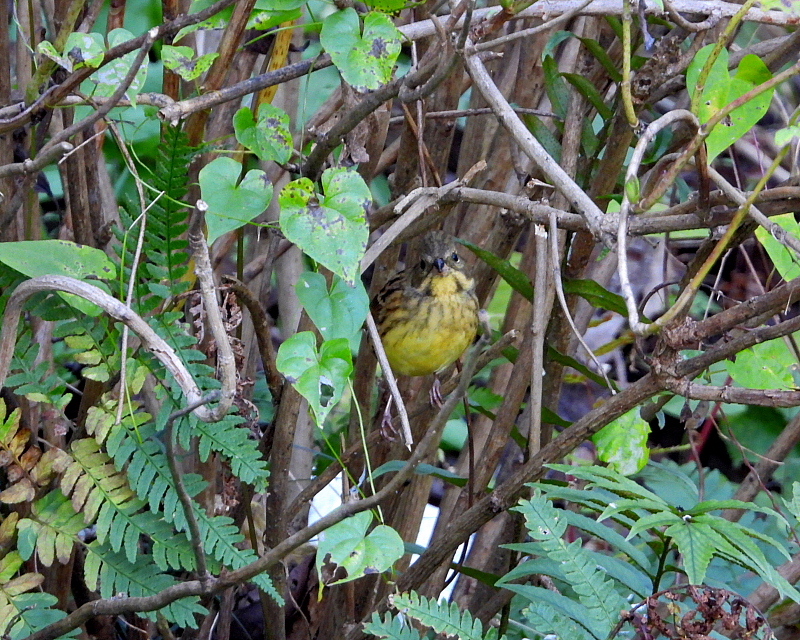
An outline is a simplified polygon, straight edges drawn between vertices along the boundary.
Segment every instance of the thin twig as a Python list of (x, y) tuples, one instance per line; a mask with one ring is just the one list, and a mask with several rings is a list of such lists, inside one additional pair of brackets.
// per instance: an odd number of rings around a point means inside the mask
[(550, 240), (550, 254), (551, 264), (553, 271), (553, 279), (556, 295), (562, 308), (564, 315), (577, 339), (595, 365), (605, 382), (612, 395), (616, 393), (616, 389), (608, 377), (605, 368), (600, 362), (584, 339), (575, 323), (566, 300), (561, 280), (560, 265), (560, 258), (558, 248), (558, 232), (555, 213), (551, 211), (550, 228), (549, 226)]
[[(482, 115), (489, 115), (493, 113), (492, 108), (486, 107), (484, 108), (477, 108), (450, 110), (430, 112), (425, 113), (425, 119), (454, 119), (464, 117), (470, 117)], [(562, 120), (559, 116), (553, 113), (536, 109), (511, 106), (516, 113), (527, 115), (535, 115), (541, 117), (552, 118), (558, 120)], [(405, 116), (394, 116), (389, 120), (390, 125), (394, 124), (398, 124), (405, 121)]]
[(35, 159), (27, 159), (22, 162), (7, 164), (0, 167), (0, 179), (20, 175), (39, 173), (49, 164), (55, 160), (71, 152), (74, 148), (72, 144), (68, 142), (62, 142), (51, 147), (46, 151), (40, 152)]
[(397, 407), (400, 418), (402, 429), (402, 435), (404, 444), (410, 451), (413, 440), (407, 411), (392, 370), (387, 357), (376, 325), (371, 313), (369, 313), (366, 320), (368, 332), (372, 341), (375, 352), (389, 387), (392, 398)]
[(210, 413), (213, 422), (219, 421), (226, 415), (233, 403), (236, 391), (236, 381), (237, 375), (235, 359), (230, 341), (224, 326), (215, 288), (207, 244), (203, 235), (196, 235), (189, 233), (189, 240), (190, 249), (195, 262), (195, 272), (203, 301), (206, 315), (206, 320), (216, 343), (217, 363), (221, 385), (219, 404)]
[(168, 463), (178, 497), (182, 505), (189, 529), (191, 543), (194, 553), (198, 571), (201, 581), (205, 580), (211, 576), (207, 567), (202, 536), (194, 511), (194, 506), (183, 481), (183, 476), (179, 468), (175, 447), (173, 428), (175, 420), (187, 415), (199, 407), (218, 399), (220, 394), (217, 389), (206, 396), (197, 400), (186, 407), (172, 413), (165, 422), (165, 443)]
[(604, 214), (594, 202), (555, 161), (522, 122), (494, 83), (482, 61), (470, 49), (465, 58), (465, 64), (477, 89), (487, 101), (502, 124), (532, 162), (539, 167), (557, 189), (563, 193), (585, 218), (588, 226), (594, 235), (610, 245), (613, 241), (613, 237), (605, 231), (603, 226)]
[(532, 352), (530, 378), (530, 395), (529, 404), (530, 420), (528, 428), (528, 456), (535, 455), (541, 448), (541, 412), (543, 404), (543, 377), (545, 370), (544, 356), (547, 327), (550, 317), (551, 288), (548, 281), (551, 273), (547, 266), (548, 260), (547, 232), (543, 225), (534, 225), (534, 239), (536, 256), (535, 261), (535, 274), (533, 308), (531, 324), (532, 344)]
[(542, 24), (534, 27), (514, 32), (483, 43), (478, 43), (474, 45), (474, 50), (479, 52), (495, 48), (499, 46), (518, 39), (535, 35), (542, 32), (551, 30), (555, 27), (568, 21), (578, 15), (591, 4), (593, 0), (583, 0), (575, 6), (565, 11), (560, 15), (551, 19), (547, 20)]
[(617, 242), (618, 262), (618, 273), (621, 291), (626, 303), (628, 311), (628, 320), (631, 330), (638, 335), (648, 335), (656, 332), (660, 327), (654, 324), (647, 324), (640, 322), (637, 303), (631, 287), (627, 258), (628, 219), (631, 207), (630, 194), (634, 184), (638, 184), (637, 174), (647, 148), (655, 137), (660, 131), (678, 121), (687, 121), (695, 127), (699, 128), (699, 122), (694, 114), (686, 110), (674, 110), (659, 118), (648, 126), (637, 144), (626, 172), (625, 185), (618, 220)]

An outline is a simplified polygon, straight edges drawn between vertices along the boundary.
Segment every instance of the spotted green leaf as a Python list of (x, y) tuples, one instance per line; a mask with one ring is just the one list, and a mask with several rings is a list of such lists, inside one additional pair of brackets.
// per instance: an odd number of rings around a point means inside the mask
[(340, 72), (345, 81), (359, 91), (375, 90), (391, 80), (395, 63), (400, 53), (402, 36), (389, 17), (379, 12), (370, 12), (364, 18), (363, 34), (360, 25), (359, 16), (353, 8), (347, 8), (328, 16), (324, 21), (320, 35), (320, 41), (325, 50), (329, 53), (334, 64)]

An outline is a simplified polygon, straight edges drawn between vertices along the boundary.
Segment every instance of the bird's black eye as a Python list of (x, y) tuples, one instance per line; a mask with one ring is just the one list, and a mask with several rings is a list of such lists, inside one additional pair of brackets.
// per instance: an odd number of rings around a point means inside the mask
[(428, 266), (428, 264), (426, 260), (422, 259), (423, 260), (420, 260), (419, 266), (421, 270), (426, 270)]
[(456, 263), (460, 261), (460, 259), (457, 253), (455, 252), (453, 252), (451, 258)]

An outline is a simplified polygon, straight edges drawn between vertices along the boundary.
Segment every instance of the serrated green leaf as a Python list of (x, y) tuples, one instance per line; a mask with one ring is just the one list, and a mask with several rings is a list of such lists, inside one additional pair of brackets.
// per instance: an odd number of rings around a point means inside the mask
[(703, 523), (683, 521), (672, 525), (665, 530), (665, 534), (671, 537), (681, 552), (683, 563), (689, 583), (695, 585), (702, 584), (708, 567), (717, 547), (719, 537), (713, 528)]

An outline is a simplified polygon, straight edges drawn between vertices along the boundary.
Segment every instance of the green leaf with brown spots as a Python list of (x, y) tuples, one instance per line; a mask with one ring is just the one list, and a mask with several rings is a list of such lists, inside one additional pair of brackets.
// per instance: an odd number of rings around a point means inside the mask
[(239, 142), (257, 155), (260, 160), (265, 161), (287, 162), (291, 156), (293, 149), (292, 137), (289, 128), (289, 116), (281, 109), (269, 104), (262, 104), (258, 111), (258, 120), (254, 120), (253, 113), (249, 107), (243, 107), (234, 115), (233, 122), (236, 137)]
[(379, 12), (370, 12), (364, 18), (363, 36), (358, 15), (353, 8), (348, 8), (328, 16), (324, 21), (320, 35), (320, 41), (325, 50), (329, 53), (334, 64), (340, 72), (345, 81), (359, 91), (375, 90), (391, 80), (395, 64), (401, 49), (402, 35), (394, 25), (389, 17)]
[(280, 226), (285, 236), (312, 258), (352, 285), (358, 276), (361, 260), (364, 254), (369, 233), (365, 212), (371, 202), (371, 192), (363, 179), (354, 171), (341, 168), (331, 168), (324, 172), (321, 179), (324, 195), (317, 194), (311, 181), (307, 178), (301, 178), (286, 185), (280, 195)]

